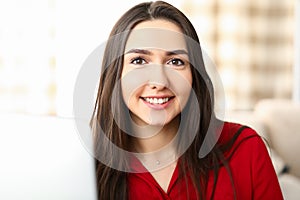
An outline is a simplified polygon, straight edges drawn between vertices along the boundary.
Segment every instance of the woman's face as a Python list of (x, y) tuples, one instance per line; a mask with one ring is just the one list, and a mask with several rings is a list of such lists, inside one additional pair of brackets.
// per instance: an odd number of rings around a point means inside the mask
[(159, 19), (142, 22), (135, 26), (130, 34), (126, 44), (124, 55), (124, 60), (121, 84), (124, 101), (130, 111), (133, 121), (137, 124), (142, 126), (147, 125), (163, 126), (169, 123), (180, 114), (186, 104), (190, 94), (192, 82), (192, 77), (187, 49), (185, 40), (181, 30), (177, 25), (169, 21)]

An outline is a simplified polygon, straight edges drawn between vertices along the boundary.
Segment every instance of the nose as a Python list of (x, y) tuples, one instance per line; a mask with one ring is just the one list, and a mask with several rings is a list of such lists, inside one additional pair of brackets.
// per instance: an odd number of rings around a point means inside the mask
[(157, 66), (157, 65), (152, 67), (151, 71), (148, 71), (149, 75), (148, 73), (149, 78), (148, 85), (151, 89), (154, 89), (161, 90), (169, 86), (169, 79), (165, 70), (167, 68), (162, 65)]

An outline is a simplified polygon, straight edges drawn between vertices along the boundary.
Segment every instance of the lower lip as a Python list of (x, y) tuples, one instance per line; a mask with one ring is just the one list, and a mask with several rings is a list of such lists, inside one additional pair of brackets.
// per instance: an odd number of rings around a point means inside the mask
[(170, 99), (168, 102), (161, 104), (152, 104), (142, 99), (141, 100), (149, 107), (156, 110), (162, 110), (166, 108), (173, 100), (175, 98)]

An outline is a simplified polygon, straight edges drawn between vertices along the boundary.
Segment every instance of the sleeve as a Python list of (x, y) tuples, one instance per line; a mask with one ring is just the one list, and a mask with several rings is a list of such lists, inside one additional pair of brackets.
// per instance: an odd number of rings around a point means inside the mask
[(252, 181), (253, 195), (253, 199), (263, 199), (282, 200), (283, 196), (281, 190), (274, 168), (265, 144), (262, 139), (258, 136), (259, 137), (254, 137), (250, 139), (252, 144), (251, 152), (252, 150), (251, 159), (251, 169)]

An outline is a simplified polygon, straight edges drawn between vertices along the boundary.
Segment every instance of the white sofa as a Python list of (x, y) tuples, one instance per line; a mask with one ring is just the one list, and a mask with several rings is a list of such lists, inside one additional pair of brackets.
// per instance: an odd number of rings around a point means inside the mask
[[(94, 184), (93, 164), (91, 156), (85, 148), (77, 132), (75, 125), (74, 120), (61, 117), (37, 116), (9, 114), (0, 114), (0, 119), (1, 123), (0, 130), (0, 156), (1, 160), (0, 171), (0, 199), (11, 199), (15, 200), (24, 199), (96, 199)], [(270, 153), (280, 182), (285, 199), (290, 200), (295, 200), (300, 198), (300, 160), (297, 155), (300, 155), (300, 105), (289, 101), (275, 100), (265, 100), (258, 103), (253, 111), (245, 112), (239, 111), (226, 113), (226, 120), (242, 123), (248, 125), (253, 128), (269, 142), (271, 149)], [(281, 173), (285, 165), (290, 169), (288, 173)]]
[(97, 200), (96, 195), (94, 169), (94, 164), (93, 159), (84, 146), (77, 132), (75, 125), (74, 120), (70, 118), (35, 115), (0, 113), (0, 157), (1, 161), (0, 168), (0, 200), (52, 200), (56, 199), (71, 200), (80, 200), (84, 199), (93, 200)]
[(236, 122), (250, 126), (258, 132), (267, 142), (270, 149), (270, 154), (283, 192), (284, 198), (288, 200), (295, 200), (300, 198), (300, 161), (299, 157), (300, 153), (300, 103), (295, 103), (290, 100), (272, 99), (265, 99), (258, 102), (253, 111), (234, 111), (226, 113), (224, 120)]

